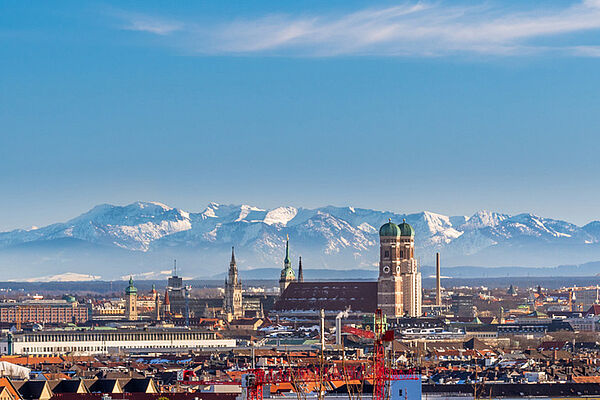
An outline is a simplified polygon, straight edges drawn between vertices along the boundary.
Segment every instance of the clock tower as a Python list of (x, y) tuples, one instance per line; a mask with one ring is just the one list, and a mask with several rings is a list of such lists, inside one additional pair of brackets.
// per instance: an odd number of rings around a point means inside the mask
[(416, 316), (421, 316), (421, 275), (419, 271), (417, 261), (414, 257), (414, 229), (404, 221), (399, 226), (390, 221), (381, 227), (379, 232), (380, 240), (380, 256), (378, 286), (378, 306), (387, 317)]

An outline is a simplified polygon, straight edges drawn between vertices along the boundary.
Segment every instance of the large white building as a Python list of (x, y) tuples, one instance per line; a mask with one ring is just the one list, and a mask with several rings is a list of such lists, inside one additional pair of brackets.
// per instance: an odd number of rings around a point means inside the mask
[(205, 348), (236, 347), (236, 340), (219, 338), (217, 332), (211, 331), (170, 328), (169, 329), (161, 328), (156, 329), (148, 328), (146, 329), (100, 329), (78, 330), (53, 330), (32, 332), (10, 333), (0, 340), (0, 354), (40, 355), (73, 354), (87, 355), (92, 354), (100, 354), (128, 349), (133, 350), (198, 349)]

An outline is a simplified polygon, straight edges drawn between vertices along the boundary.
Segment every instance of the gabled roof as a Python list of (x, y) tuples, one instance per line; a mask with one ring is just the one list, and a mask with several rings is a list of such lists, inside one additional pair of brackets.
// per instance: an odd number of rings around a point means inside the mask
[(51, 398), (53, 394), (49, 386), (47, 381), (43, 380), (27, 380), (29, 381), (15, 382), (15, 386), (19, 392), (22, 398), (27, 399), (42, 400), (46, 400)]
[(0, 387), (4, 387), (12, 396), (15, 400), (21, 399), (22, 398), (17, 389), (13, 384), (10, 379), (5, 377), (1, 377), (0, 380)]
[(303, 311), (310, 311), (323, 309), (327, 311), (342, 311), (350, 308), (352, 311), (373, 312), (377, 309), (377, 282), (345, 282), (294, 282), (290, 283), (274, 306), (274, 311), (290, 311), (294, 310)]
[(14, 395), (12, 394), (8, 388), (4, 386), (0, 386), (0, 399), (8, 398), (9, 399), (15, 399)]
[(158, 393), (158, 388), (152, 378), (146, 378), (142, 379), (119, 379), (122, 388), (124, 393)]
[(64, 379), (58, 380), (48, 381), (50, 387), (53, 393), (89, 393), (89, 392), (83, 381), (80, 379)]
[(124, 393), (117, 379), (97, 379), (95, 380), (86, 380), (85, 382), (89, 392), (94, 393)]
[(589, 315), (600, 315), (600, 304), (593, 304), (588, 310), (586, 314)]

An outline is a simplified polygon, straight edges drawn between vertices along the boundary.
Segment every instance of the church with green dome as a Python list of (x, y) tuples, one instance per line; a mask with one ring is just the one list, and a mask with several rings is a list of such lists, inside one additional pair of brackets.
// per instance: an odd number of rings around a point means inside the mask
[(279, 283), (280, 287), (280, 293), (283, 293), (289, 284), (296, 281), (296, 276), (291, 263), (289, 255), (289, 235), (286, 238), (286, 249), (284, 261), (284, 265), (281, 271)]
[(399, 224), (395, 224), (390, 220), (379, 229), (380, 242), (380, 254), (378, 288), (378, 306), (388, 316), (421, 316), (422, 288), (422, 280), (417, 259), (414, 256), (414, 242), (415, 232), (413, 227), (404, 220)]
[(130, 277), (128, 286), (125, 290), (125, 308), (126, 306), (125, 315), (127, 320), (138, 320), (138, 315), (137, 302), (138, 292), (137, 288), (133, 285), (133, 281), (132, 277)]
[(303, 317), (322, 308), (328, 316), (335, 316), (341, 311), (357, 316), (374, 313), (379, 307), (388, 318), (397, 318), (405, 316), (415, 317), (422, 315), (422, 282), (420, 270), (415, 254), (415, 229), (404, 220), (399, 225), (389, 220), (379, 228), (380, 253), (379, 260), (379, 275), (377, 281), (306, 282), (297, 280), (289, 258), (289, 237), (286, 241), (286, 250), (284, 262), (279, 281), (280, 287), (280, 296), (272, 311), (278, 316), (295, 317)]

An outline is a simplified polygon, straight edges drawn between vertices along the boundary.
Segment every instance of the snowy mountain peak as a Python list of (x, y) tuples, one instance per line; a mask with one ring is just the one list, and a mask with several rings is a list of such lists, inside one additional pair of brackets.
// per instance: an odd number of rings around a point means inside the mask
[(268, 225), (281, 224), (279, 225), (286, 226), (288, 222), (295, 218), (298, 213), (298, 209), (291, 207), (279, 207), (267, 212), (264, 218), (263, 222)]
[(481, 228), (498, 226), (501, 222), (509, 218), (510, 216), (506, 214), (503, 214), (485, 210), (480, 210), (471, 216), (464, 224), (459, 227), (459, 229), (464, 230), (480, 229)]
[[(0, 263), (3, 253), (22, 246), (38, 246), (49, 247), (78, 243), (139, 253), (147, 253), (158, 260), (181, 258), (183, 254), (190, 254), (192, 265), (205, 265), (208, 260), (226, 258), (229, 246), (234, 245), (239, 249), (240, 262), (250, 266), (280, 266), (286, 235), (291, 237), (293, 257), (301, 255), (312, 268), (360, 266), (371, 267), (378, 258), (378, 229), (389, 218), (398, 222), (404, 219), (415, 228), (417, 252), (423, 263), (431, 262), (436, 251), (441, 251), (448, 262), (463, 263), (476, 262), (480, 265), (504, 263), (516, 264), (528, 260), (536, 266), (552, 259), (552, 265), (563, 262), (588, 261), (600, 258), (600, 222), (596, 221), (582, 228), (570, 223), (525, 213), (512, 216), (482, 209), (470, 217), (445, 215), (428, 211), (411, 214), (404, 214), (360, 208), (328, 206), (314, 209), (298, 208), (287, 206), (265, 209), (249, 205), (232, 205), (209, 203), (203, 211), (197, 213), (185, 211), (157, 202), (136, 202), (125, 206), (102, 204), (64, 223), (58, 223), (32, 230), (18, 230), (0, 233)], [(43, 274), (70, 272), (66, 271), (48, 271)], [(60, 256), (44, 257), (50, 262)], [(85, 263), (85, 257), (71, 257)], [(54, 269), (64, 261), (55, 261)]]

